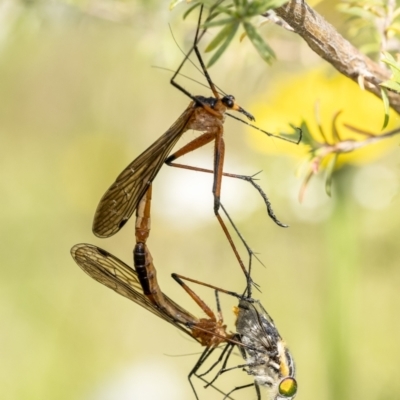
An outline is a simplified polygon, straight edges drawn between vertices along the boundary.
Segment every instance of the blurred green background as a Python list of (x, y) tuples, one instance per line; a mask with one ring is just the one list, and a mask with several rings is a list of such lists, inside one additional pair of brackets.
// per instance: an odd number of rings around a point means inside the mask
[[(194, 398), (186, 378), (202, 349), (168, 324), (87, 277), (73, 261), (68, 252), (74, 243), (89, 242), (104, 248), (131, 264), (134, 235), (133, 219), (117, 236), (101, 241), (91, 233), (92, 218), (99, 199), (120, 171), (169, 127), (187, 106), (189, 99), (169, 85), (170, 73), (152, 67), (176, 68), (182, 56), (169, 31), (169, 24), (180, 47), (190, 48), (195, 25), (194, 18), (182, 23), (182, 7), (169, 12), (167, 2), (28, 2), (2, 1), (0, 11), (0, 133), (1, 192), (0, 347), (0, 398), (9, 400), (78, 399), (102, 400), (149, 399), (177, 400)], [(278, 218), (290, 225), (289, 229), (278, 228), (268, 217), (261, 199), (247, 183), (224, 180), (221, 199), (241, 231), (266, 267), (254, 262), (254, 280), (261, 285), (262, 293), (254, 293), (268, 310), (293, 353), (297, 364), (300, 400), (397, 399), (399, 394), (400, 272), (398, 267), (400, 224), (398, 191), (400, 175), (397, 142), (374, 160), (356, 168), (348, 164), (336, 173), (333, 199), (326, 197), (321, 177), (312, 181), (302, 205), (296, 200), (301, 181), (296, 175), (301, 159), (286, 155), (283, 143), (256, 132), (252, 134), (236, 121), (226, 121), (226, 171), (250, 175), (262, 170), (259, 183), (269, 195)], [(197, 315), (202, 315), (169, 276), (173, 271), (235, 291), (243, 290), (244, 279), (212, 212), (211, 177), (163, 167), (154, 185), (152, 231), (149, 243), (163, 290)], [(267, 68), (247, 41), (235, 43), (210, 72), (220, 87), (236, 96), (239, 103), (250, 112), (256, 98), (273, 103), (287, 77), (306, 72), (322, 63), (298, 38), (276, 27), (265, 27), (262, 32), (270, 37), (280, 61)], [(252, 381), (243, 371), (228, 373), (217, 384), (223, 391)], [(211, 166), (212, 146), (185, 157), (191, 165)], [(284, 122), (300, 123), (297, 99), (286, 98), (293, 112), (286, 114)], [(222, 399), (222, 395), (194, 380), (201, 398)], [(222, 298), (224, 316), (232, 329), (234, 299)], [(181, 83), (194, 93), (209, 95), (207, 90), (182, 78)], [(213, 292), (199, 288), (198, 292), (213, 306)], [(257, 398), (250, 388), (237, 394), (238, 399)], [(377, 109), (374, 129), (379, 129), (383, 120), (382, 108)], [(192, 67), (184, 73), (202, 81), (201, 75)], [(258, 115), (263, 129), (271, 130), (267, 117)], [(196, 137), (198, 132), (186, 132), (182, 143)], [(253, 140), (256, 135), (265, 148), (273, 149), (271, 156)], [(317, 87), (302, 90), (309, 98)], [(231, 362), (241, 364), (239, 355)]]

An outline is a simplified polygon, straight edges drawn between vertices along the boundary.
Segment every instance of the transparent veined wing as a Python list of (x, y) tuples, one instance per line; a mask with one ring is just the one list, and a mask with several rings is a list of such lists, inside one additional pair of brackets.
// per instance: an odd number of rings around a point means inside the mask
[(155, 142), (124, 169), (103, 196), (96, 210), (93, 223), (93, 232), (96, 236), (104, 238), (112, 236), (121, 229), (133, 214), (140, 200), (156, 176), (163, 164), (165, 160), (181, 136), (188, 128), (195, 106), (192, 102), (183, 113), (167, 131)]
[[(89, 244), (76, 244), (71, 250), (71, 255), (80, 268), (86, 272), (92, 278), (123, 296), (135, 302), (154, 314), (167, 321), (182, 331), (193, 337), (189, 328), (177, 322), (170, 316), (159, 309), (144, 295), (136, 272), (130, 267), (116, 257), (104, 250), (96, 246)], [(179, 310), (185, 313), (188, 313), (172, 300), (165, 296), (165, 298), (175, 306)]]

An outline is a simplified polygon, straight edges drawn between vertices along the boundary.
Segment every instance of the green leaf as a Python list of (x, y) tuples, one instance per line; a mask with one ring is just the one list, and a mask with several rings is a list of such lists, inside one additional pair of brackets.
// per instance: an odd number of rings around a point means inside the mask
[(380, 84), (380, 86), (382, 86), (392, 90), (400, 93), (400, 83), (395, 82), (391, 81), (386, 81)]
[(214, 13), (220, 14), (225, 13), (229, 15), (233, 13), (232, 9), (234, 9), (233, 4), (229, 4), (225, 5), (221, 4), (224, 2), (218, 3), (220, 4), (215, 4), (215, 0), (211, 1), (213, 2), (208, 2), (207, 8), (208, 8)]
[(275, 57), (275, 55), (273, 51), (258, 33), (256, 29), (249, 22), (243, 21), (243, 25), (247, 35), (260, 55), (266, 62), (270, 64)]
[(387, 126), (389, 121), (389, 117), (390, 105), (387, 92), (385, 88), (381, 87), (381, 92), (384, 108), (384, 115), (385, 113), (382, 129), (385, 129)]
[(333, 179), (333, 175), (334, 171), (338, 158), (338, 154), (336, 153), (335, 153), (330, 160), (326, 169), (326, 175), (325, 190), (328, 196), (331, 197), (331, 191)]
[(188, 15), (199, 6), (200, 6), (200, 3), (197, 3), (193, 5), (184, 13), (183, 17), (184, 21)]
[[(387, 64), (388, 64), (392, 72), (393, 77), (389, 80), (392, 81), (399, 82), (400, 84), (400, 65), (393, 57), (390, 53), (384, 52), (383, 55), (382, 61)], [(388, 82), (387, 80), (385, 83)]]
[(229, 25), (224, 26), (213, 39), (208, 45), (205, 50), (206, 53), (211, 51), (213, 50), (220, 45), (222, 41), (226, 39), (231, 34), (232, 28), (232, 24), (227, 24)]
[(207, 67), (209, 67), (213, 65), (223, 53), (226, 49), (232, 40), (238, 29), (240, 23), (236, 22), (229, 25), (222, 29), (223, 33), (221, 31), (209, 45), (206, 50), (211, 47), (211, 48), (215, 48), (215, 42), (218, 36), (218, 42), (224, 41), (216, 51), (208, 62)]
[(337, 128), (337, 119), (342, 112), (341, 110), (337, 112), (336, 112), (333, 118), (332, 122), (332, 126), (331, 128), (332, 132), (332, 136), (334, 140), (334, 141), (338, 142), (342, 141), (341, 140), (338, 129)]
[(259, 1), (254, 1), (250, 3), (247, 3), (246, 11), (245, 16), (248, 17), (257, 16), (264, 13), (269, 10), (272, 9), (277, 8), (281, 6), (286, 3), (287, 3), (287, 0), (263, 0)]
[(169, 9), (171, 10), (184, 0), (173, 0), (170, 2)]
[(390, 53), (386, 52), (383, 52), (383, 56), (382, 61), (394, 68), (394, 69), (399, 70), (400, 70), (400, 66), (399, 64)]
[(203, 25), (204, 28), (214, 27), (218, 26), (231, 24), (237, 21), (235, 20), (237, 19), (230, 17), (229, 18), (221, 19), (211, 22), (212, 21), (206, 22)]

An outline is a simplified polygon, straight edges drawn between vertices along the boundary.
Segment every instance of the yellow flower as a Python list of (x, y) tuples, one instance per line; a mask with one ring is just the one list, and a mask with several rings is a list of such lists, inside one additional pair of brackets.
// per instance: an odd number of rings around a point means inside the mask
[[(312, 176), (331, 162), (331, 166), (336, 168), (346, 164), (359, 164), (368, 163), (379, 157), (393, 146), (393, 141), (387, 138), (383, 140), (371, 140), (371, 136), (350, 129), (343, 124), (348, 124), (361, 130), (369, 132), (379, 137), (384, 118), (383, 104), (380, 99), (368, 92), (361, 90), (358, 85), (349, 79), (338, 73), (327, 74), (324, 69), (318, 69), (304, 73), (300, 76), (289, 81), (278, 81), (270, 91), (268, 98), (258, 98), (252, 106), (259, 125), (274, 133), (283, 132), (294, 132), (289, 124), (300, 127), (305, 122), (304, 137), (301, 145), (296, 146), (283, 142), (278, 144), (278, 140), (274, 140), (274, 146), (255, 132), (249, 132), (249, 145), (258, 151), (282, 154), (283, 152), (298, 157), (304, 157), (307, 152), (310, 163), (305, 179), (305, 185)], [(389, 124), (387, 128), (393, 128), (398, 121), (397, 113), (391, 111)]]
[[(333, 117), (338, 111), (342, 111), (338, 121), (339, 134), (343, 140), (349, 139), (362, 140), (358, 134), (342, 126), (343, 122), (367, 131), (378, 134), (382, 126), (384, 117), (382, 101), (371, 93), (361, 90), (357, 84), (339, 73), (327, 74), (324, 69), (317, 69), (303, 74), (289, 81), (287, 79), (275, 83), (268, 96), (261, 96), (249, 107), (254, 113), (257, 119), (257, 124), (273, 133), (290, 131), (289, 123), (300, 127), (302, 120), (306, 121), (311, 133), (316, 141), (324, 142), (319, 132), (315, 114), (315, 105), (319, 103), (319, 117), (328, 140), (332, 140), (332, 131), (331, 126)], [(394, 145), (383, 141), (380, 145), (366, 147), (356, 152), (346, 155), (346, 162), (355, 163), (364, 163), (378, 157), (389, 147)], [(269, 154), (274, 153), (281, 153), (281, 144), (273, 146), (255, 131), (249, 128), (249, 144), (256, 150), (264, 151)], [(304, 149), (298, 149), (292, 145), (282, 142), (285, 151), (291, 154), (304, 155)], [(392, 129), (399, 120), (397, 113), (391, 112), (388, 129)]]

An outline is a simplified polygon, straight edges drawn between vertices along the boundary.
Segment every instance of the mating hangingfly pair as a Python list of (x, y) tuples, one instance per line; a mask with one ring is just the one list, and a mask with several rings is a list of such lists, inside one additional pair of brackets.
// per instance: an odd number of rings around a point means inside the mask
[[(189, 375), (189, 379), (194, 375), (201, 378), (221, 363), (221, 367), (207, 385), (212, 385), (219, 375), (232, 369), (241, 368), (254, 377), (254, 383), (233, 389), (224, 397), (228, 399), (233, 391), (255, 385), (257, 398), (261, 398), (260, 387), (266, 387), (269, 399), (292, 399), (296, 393), (297, 384), (294, 378), (294, 363), (272, 320), (259, 302), (251, 297), (251, 282), (250, 271), (252, 251), (248, 248), (251, 259), (247, 270), (244, 265), (225, 224), (219, 213), (221, 207), (233, 225), (220, 200), (222, 176), (234, 177), (249, 181), (263, 196), (269, 214), (278, 225), (285, 226), (278, 221), (273, 212), (267, 197), (251, 177), (225, 173), (223, 167), (225, 148), (223, 136), (223, 123), (229, 109), (243, 114), (250, 120), (254, 120), (253, 116), (237, 104), (233, 96), (220, 94), (206, 70), (197, 45), (205, 31), (200, 32), (202, 5), (193, 47), (171, 79), (171, 84), (193, 100), (180, 117), (162, 136), (125, 168), (101, 199), (94, 218), (93, 231), (97, 236), (105, 238), (113, 235), (121, 229), (136, 210), (136, 243), (134, 251), (134, 270), (106, 251), (92, 245), (82, 244), (74, 246), (71, 252), (78, 265), (94, 279), (144, 307), (174, 325), (205, 346), (204, 352)], [(146, 243), (150, 227), (150, 206), (152, 182), (164, 163), (175, 167), (215, 174), (212, 191), (214, 196), (214, 212), (229, 242), (246, 277), (246, 292), (241, 295), (174, 274), (174, 278), (188, 293), (206, 314), (208, 318), (197, 318), (163, 294), (159, 286), (154, 265)], [(193, 50), (195, 53), (214, 97), (194, 96), (174, 81)], [(214, 168), (209, 170), (175, 163), (176, 159), (210, 142), (214, 142)], [(228, 333), (224, 324), (218, 299), (220, 291), (239, 298), (235, 333)], [(185, 284), (184, 280), (205, 285), (215, 290), (217, 301), (217, 315)], [(183, 133), (190, 129), (201, 131), (201, 135), (170, 156), (171, 151)], [(205, 374), (199, 374), (199, 368), (220, 344), (226, 344), (219, 358)], [(238, 348), (246, 363), (227, 368), (227, 364), (234, 348)], [(264, 131), (268, 136), (276, 136)], [(233, 226), (241, 238), (239, 231)]]

